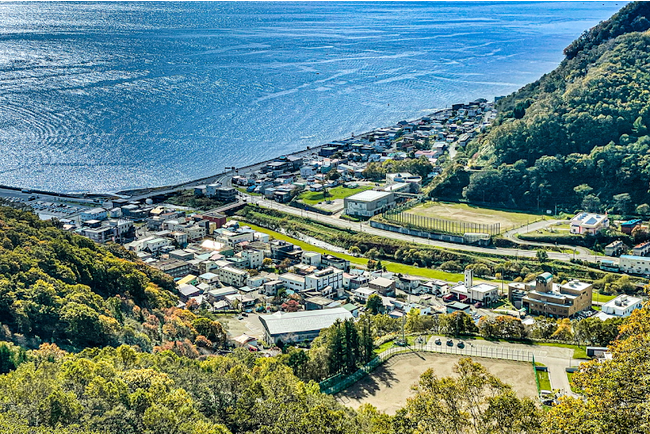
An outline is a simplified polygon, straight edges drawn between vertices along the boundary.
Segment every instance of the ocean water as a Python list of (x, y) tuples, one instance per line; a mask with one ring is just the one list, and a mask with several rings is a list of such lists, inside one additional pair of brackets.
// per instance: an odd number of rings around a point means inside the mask
[(586, 29), (609, 17), (625, 3), (284, 3), (1, 3), (0, 13), (0, 184), (68, 192), (110, 192), (131, 188), (172, 184), (218, 173), (226, 166), (241, 166), (422, 115), (453, 103), (507, 94), (549, 72), (562, 60), (562, 49)]

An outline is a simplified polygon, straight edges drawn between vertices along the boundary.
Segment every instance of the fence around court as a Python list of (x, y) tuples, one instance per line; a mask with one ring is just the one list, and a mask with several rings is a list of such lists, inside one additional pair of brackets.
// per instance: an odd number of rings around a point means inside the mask
[(501, 234), (500, 222), (491, 224), (481, 223), (465, 222), (457, 220), (450, 220), (424, 216), (410, 213), (403, 209), (395, 209), (384, 212), (381, 216), (386, 220), (400, 225), (413, 227), (439, 233), (463, 235), (467, 233), (482, 233), (493, 236)]
[(396, 346), (387, 349), (379, 354), (375, 358), (352, 374), (345, 376), (339, 374), (323, 381), (319, 384), (321, 388), (321, 392), (327, 394), (335, 394), (344, 390), (363, 378), (380, 365), (396, 355), (423, 352), (457, 355), (468, 357), (478, 357), (517, 361), (534, 363), (534, 354), (528, 351), (505, 348), (490, 347), (481, 345), (476, 346), (466, 343), (464, 348), (458, 348), (456, 341), (453, 346), (446, 345), (445, 339), (441, 339), (441, 345), (431, 344), (426, 343), (402, 347)]

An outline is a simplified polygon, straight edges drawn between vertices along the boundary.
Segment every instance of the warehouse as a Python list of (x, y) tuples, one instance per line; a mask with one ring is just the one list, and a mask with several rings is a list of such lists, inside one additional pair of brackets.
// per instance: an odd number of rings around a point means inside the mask
[(341, 307), (336, 308), (308, 311), (290, 312), (277, 312), (271, 315), (263, 315), (259, 317), (264, 329), (264, 339), (268, 342), (278, 343), (280, 341), (284, 343), (290, 343), (310, 341), (317, 337), (322, 329), (328, 328), (338, 320), (344, 320), (353, 318), (351, 313), (347, 310)]
[(395, 205), (394, 193), (381, 191), (369, 190), (353, 195), (344, 199), (345, 213), (351, 216), (371, 217), (387, 210)]

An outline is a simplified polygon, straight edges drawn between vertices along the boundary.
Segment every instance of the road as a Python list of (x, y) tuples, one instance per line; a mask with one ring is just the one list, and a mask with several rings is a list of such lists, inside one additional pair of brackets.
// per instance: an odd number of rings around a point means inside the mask
[(504, 238), (505, 238), (517, 244), (542, 247), (560, 248), (566, 250), (574, 250), (581, 255), (575, 257), (591, 257), (593, 256), (589, 250), (583, 247), (567, 245), (538, 242), (532, 242), (519, 239), (516, 235), (529, 233), (544, 228), (558, 224), (565, 224), (569, 221), (561, 220), (544, 220), (513, 229), (504, 233)]
[[(261, 207), (281, 211), (285, 213), (301, 217), (304, 217), (340, 228), (347, 229), (379, 236), (453, 250), (518, 257), (523, 257), (532, 258), (536, 257), (536, 251), (511, 248), (483, 247), (459, 244), (422, 238), (379, 229), (371, 227), (368, 223), (358, 223), (340, 219), (296, 208), (257, 196), (249, 196), (249, 202), (257, 204)], [(570, 260), (575, 256), (572, 254), (553, 252), (547, 252), (550, 259), (566, 261)], [(594, 256), (580, 252), (575, 255), (576, 258), (588, 261), (594, 260)]]

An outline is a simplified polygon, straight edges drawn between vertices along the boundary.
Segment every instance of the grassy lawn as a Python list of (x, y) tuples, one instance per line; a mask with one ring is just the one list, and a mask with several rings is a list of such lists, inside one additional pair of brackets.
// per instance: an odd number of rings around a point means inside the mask
[(500, 223), (502, 232), (534, 222), (543, 219), (543, 215), (532, 214), (528, 213), (507, 211), (479, 207), (466, 204), (438, 202), (430, 202), (418, 206), (408, 211), (409, 213), (423, 216), (472, 223), (489, 224)]
[(324, 200), (328, 200), (343, 199), (357, 193), (374, 188), (371, 184), (366, 186), (361, 186), (357, 188), (347, 188), (343, 186), (339, 186), (328, 190), (328, 196), (326, 199), (323, 192), (314, 192), (306, 191), (300, 194), (297, 198), (302, 202), (312, 206)]
[(552, 390), (548, 372), (546, 371), (540, 371), (536, 370), (536, 373), (537, 379), (539, 383), (540, 390)]
[(597, 291), (593, 291), (592, 296), (592, 301), (599, 302), (603, 302), (601, 303), (607, 302), (617, 297), (617, 295), (608, 295), (602, 294)]
[(244, 187), (236, 187), (237, 190), (245, 194), (247, 194), (253, 196), (261, 196), (261, 194), (260, 193), (252, 192), (248, 192), (246, 188)]
[[(247, 222), (242, 223), (257, 231), (266, 233), (276, 239), (286, 241), (300, 247), (304, 250), (312, 251), (324, 254), (330, 254), (348, 260), (353, 264), (365, 267), (368, 261), (366, 258), (353, 256), (324, 249), (271, 230), (254, 225)], [(392, 272), (448, 281), (457, 281), (463, 278), (463, 274), (459, 273), (451, 273), (433, 269), (423, 268), (387, 261), (381, 261), (388, 271)]]

